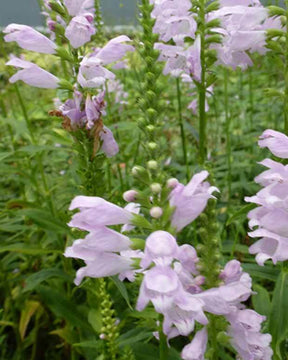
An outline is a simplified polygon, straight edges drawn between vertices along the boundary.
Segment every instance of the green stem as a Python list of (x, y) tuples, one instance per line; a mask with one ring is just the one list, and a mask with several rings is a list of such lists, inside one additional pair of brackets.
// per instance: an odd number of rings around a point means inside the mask
[(181, 94), (180, 83), (179, 78), (176, 78), (177, 91), (178, 111), (178, 121), (180, 129), (181, 135), (182, 144), (183, 156), (184, 161), (186, 168), (186, 176), (188, 182), (190, 179), (190, 174), (188, 162), (187, 153), (186, 139), (183, 121), (182, 112), (182, 105)]
[(200, 57), (202, 70), (201, 75), (201, 82), (198, 86), (199, 92), (199, 156), (200, 163), (202, 166), (205, 162), (207, 154), (207, 150), (206, 125), (206, 112), (205, 108), (206, 102), (206, 68), (205, 45), (205, 10), (206, 0), (199, 0), (199, 29), (201, 46), (201, 50)]
[(253, 76), (252, 70), (253, 69), (249, 68), (249, 97), (250, 113), (249, 117), (250, 123), (250, 130), (251, 132), (253, 127), (253, 123), (254, 105), (254, 101)]
[(288, 0), (285, 0), (286, 10), (286, 41), (285, 46), (286, 44), (285, 53), (285, 92), (284, 107), (284, 111), (285, 123), (284, 128), (285, 134), (288, 134)]
[(232, 184), (231, 181), (232, 177), (231, 158), (231, 146), (230, 125), (230, 119), (229, 108), (228, 87), (228, 71), (225, 67), (224, 72), (224, 93), (225, 115), (225, 119), (226, 141), (226, 146), (227, 166), (228, 170), (227, 174), (228, 194), (228, 205), (229, 207), (232, 192), (231, 189)]
[(36, 143), (34, 134), (32, 129), (32, 125), (28, 116), (27, 110), (22, 97), (21, 93), (20, 93), (18, 85), (15, 82), (14, 86), (19, 103), (25, 120), (27, 128), (29, 132), (32, 142), (33, 143), (35, 144)]
[(96, 34), (95, 38), (96, 38), (98, 45), (102, 45), (104, 42), (104, 41), (103, 22), (101, 10), (100, 0), (94, 0), (95, 16), (95, 26), (97, 31)]
[(165, 334), (164, 334), (162, 329), (163, 327), (163, 321), (160, 321), (159, 332), (160, 346), (159, 348), (160, 352), (159, 357), (160, 360), (167, 360), (168, 356), (168, 351), (167, 338)]

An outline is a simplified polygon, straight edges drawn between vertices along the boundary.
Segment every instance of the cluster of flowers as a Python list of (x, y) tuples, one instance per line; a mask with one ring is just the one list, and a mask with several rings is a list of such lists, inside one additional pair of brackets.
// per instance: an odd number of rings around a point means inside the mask
[[(41, 88), (68, 88), (74, 91), (73, 98), (66, 101), (59, 108), (60, 114), (69, 121), (68, 127), (66, 121), (66, 127), (73, 131), (79, 128), (85, 128), (91, 131), (95, 126), (97, 135), (103, 143), (102, 149), (108, 157), (114, 156), (118, 151), (118, 146), (111, 131), (103, 125), (101, 117), (105, 112), (105, 97), (106, 83), (108, 91), (114, 91), (118, 97), (126, 95), (112, 71), (105, 66), (117, 63), (115, 67), (118, 69), (124, 67), (125, 63), (121, 61), (128, 51), (134, 51), (134, 47), (128, 44), (131, 40), (126, 36), (122, 35), (111, 40), (102, 48), (95, 48), (91, 53), (74, 61), (72, 54), (67, 53), (63, 54), (63, 49), (57, 47), (56, 43), (29, 26), (16, 24), (10, 24), (4, 30), (6, 42), (16, 41), (21, 48), (32, 51), (59, 56), (65, 59), (70, 56), (69, 63), (77, 62), (74, 67), (75, 77), (73, 85), (67, 84), (67, 80), (62, 80), (31, 62), (15, 57), (11, 58), (6, 64), (21, 69), (9, 79), (11, 83), (21, 80), (29, 85)], [(92, 6), (89, 1), (64, 0), (65, 9), (61, 4), (57, 3), (62, 8), (63, 14), (62, 22), (66, 28), (65, 35), (71, 46), (75, 49), (87, 43), (95, 32), (93, 21), (93, 14), (86, 10)], [(51, 7), (50, 3), (46, 1), (46, 6)]]
[[(222, 39), (221, 44), (212, 42), (209, 49), (214, 49), (217, 54), (217, 63), (234, 69), (237, 67), (244, 69), (252, 65), (252, 61), (248, 53), (256, 52), (263, 54), (268, 50), (265, 48), (266, 42), (266, 30), (270, 28), (281, 29), (281, 23), (279, 18), (269, 18), (267, 9), (264, 8), (258, 0), (221, 0), (219, 4), (219, 9), (209, 12), (206, 16), (206, 23), (209, 24), (220, 22), (220, 27), (216, 26), (209, 26), (209, 34), (206, 35), (207, 40), (212, 35), (219, 35)], [(165, 61), (164, 74), (170, 74), (175, 77), (181, 77), (184, 82), (188, 83), (192, 90), (191, 95), (195, 95), (195, 82), (201, 82), (201, 45), (200, 34), (197, 35), (197, 17), (191, 10), (191, 0), (149, 0), (155, 6), (152, 15), (156, 20), (154, 28), (154, 32), (159, 34), (159, 39), (163, 42), (155, 44), (155, 48), (160, 51), (160, 61)], [(195, 113), (197, 102), (195, 99), (188, 107)], [(189, 38), (189, 45), (185, 45), (185, 38)], [(211, 93), (212, 87), (206, 93)], [(191, 38), (194, 42), (191, 47)], [(175, 45), (171, 45), (172, 40)], [(206, 107), (208, 111), (208, 105)]]
[(215, 32), (221, 34), (223, 38), (222, 44), (213, 44), (212, 47), (217, 50), (218, 63), (223, 65), (232, 67), (234, 69), (238, 67), (245, 69), (253, 64), (251, 59), (248, 54), (256, 52), (262, 54), (267, 53), (266, 44), (266, 31), (271, 28), (279, 30), (282, 26), (279, 18), (269, 18), (268, 10), (261, 4), (259, 0), (240, 0), (236, 1), (228, 0), (220, 0), (220, 9), (212, 12), (208, 15), (207, 22), (218, 18), (221, 23), (221, 28), (215, 29)]
[[(137, 275), (143, 278), (139, 293), (136, 309), (141, 312), (151, 301), (157, 313), (164, 315), (163, 330), (169, 340), (179, 335), (188, 336), (194, 331), (196, 321), (204, 327), (196, 333), (191, 343), (185, 346), (182, 352), (182, 358), (186, 360), (204, 359), (208, 340), (207, 331), (208, 319), (204, 312), (223, 316), (229, 324), (227, 334), (231, 339), (231, 344), (244, 360), (271, 359), (272, 351), (269, 346), (271, 339), (270, 335), (261, 333), (261, 324), (265, 319), (254, 311), (245, 309), (242, 302), (247, 300), (252, 293), (250, 276), (242, 271), (240, 263), (235, 260), (228, 262), (221, 274), (219, 287), (205, 289), (205, 279), (199, 271), (197, 252), (191, 245), (186, 244), (179, 246), (176, 239), (170, 232), (177, 233), (199, 216), (206, 206), (208, 200), (217, 189), (205, 181), (209, 173), (204, 171), (195, 175), (186, 186), (173, 179), (168, 180), (167, 185), (171, 190), (168, 200), (174, 211), (171, 216), (171, 232), (158, 230), (151, 233), (141, 248), (122, 233), (130, 230), (141, 222), (140, 205), (136, 203), (129, 203), (124, 209), (101, 198), (78, 196), (71, 202), (70, 211), (77, 208), (81, 211), (74, 214), (69, 226), (90, 232), (84, 239), (76, 240), (71, 247), (66, 248), (65, 256), (84, 260), (86, 265), (77, 271), (75, 282), (78, 286), (85, 276), (100, 277), (119, 274), (119, 279), (133, 281)], [(137, 193), (130, 191), (124, 195), (125, 199), (137, 198)], [(121, 233), (107, 227), (123, 224)], [(160, 335), (155, 333), (156, 338)]]
[[(256, 182), (264, 187), (254, 196), (244, 198), (248, 202), (254, 203), (260, 205), (248, 213), (249, 225), (251, 228), (258, 227), (255, 231), (248, 233), (252, 238), (260, 237), (262, 238), (250, 247), (250, 253), (257, 254), (256, 259), (257, 263), (263, 266), (266, 260), (271, 259), (275, 265), (279, 261), (284, 261), (288, 260), (288, 210), (287, 206), (288, 184), (288, 166), (276, 161), (270, 159), (266, 159), (260, 163), (269, 169), (265, 171), (255, 178)], [(282, 159), (288, 159), (288, 137), (282, 133), (272, 130), (266, 130), (261, 136), (259, 142), (259, 147), (266, 147), (276, 156)]]
[[(94, 17), (94, 0), (64, 0), (64, 4), (67, 10), (69, 17), (56, 15), (53, 16), (51, 9), (51, 0), (44, 0), (44, 9), (43, 14), (46, 18), (46, 23), (48, 28), (51, 32), (52, 38), (55, 38), (55, 31), (58, 24), (65, 28), (65, 35), (68, 40), (73, 48), (77, 48), (83, 45), (89, 41), (92, 35), (94, 35), (96, 31), (93, 23)], [(61, 9), (62, 7), (61, 2), (58, 0), (55, 2)]]

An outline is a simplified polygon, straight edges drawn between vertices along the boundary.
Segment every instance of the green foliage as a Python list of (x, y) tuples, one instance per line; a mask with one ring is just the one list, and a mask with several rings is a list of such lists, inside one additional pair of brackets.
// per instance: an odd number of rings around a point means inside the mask
[[(97, 281), (85, 280), (79, 288), (73, 284), (75, 273), (83, 262), (64, 258), (64, 248), (81, 234), (65, 226), (71, 217), (68, 207), (72, 198), (79, 194), (93, 194), (123, 205), (122, 193), (140, 181), (149, 183), (159, 175), (158, 169), (142, 172), (138, 177), (132, 174), (132, 169), (139, 164), (146, 166), (147, 152), (160, 160), (161, 171), (182, 180), (187, 177), (187, 169), (180, 144), (179, 111), (175, 80), (162, 75), (162, 65), (156, 62), (159, 55), (152, 47), (156, 39), (149, 34), (155, 20), (147, 20), (152, 9), (146, 0), (144, 35), (134, 34), (136, 44), (141, 40), (145, 46), (138, 46), (139, 51), (130, 56), (131, 71), (120, 70), (117, 74), (128, 94), (127, 104), (118, 104), (112, 94), (110, 101), (109, 116), (105, 117), (105, 122), (114, 132), (121, 150), (117, 157), (107, 160), (100, 151), (93, 157), (93, 139), (79, 134), (72, 134), (63, 129), (60, 118), (48, 116), (48, 112), (53, 109), (53, 91), (44, 91), (19, 84), (20, 102), (16, 87), (8, 84), (8, 75), (4, 66), (4, 58), (0, 58), (0, 117), (1, 131), (0, 153), (1, 189), (0, 240), (0, 305), (0, 359), (105, 360), (112, 360), (113, 356), (121, 360), (155, 360), (159, 344), (152, 334), (157, 327), (158, 316), (149, 307), (139, 314), (134, 310), (139, 288), (139, 278), (134, 283), (120, 282), (116, 276), (108, 280), (103, 289)], [(246, 215), (254, 207), (243, 202), (244, 197), (254, 194), (259, 187), (252, 180), (263, 168), (255, 164), (268, 155), (257, 147), (257, 138), (265, 128), (283, 129), (283, 110), (284, 83), (279, 71), (283, 69), (274, 55), (283, 53), (282, 42), (270, 41), (269, 46), (272, 51), (263, 58), (255, 56), (255, 65), (250, 72), (228, 71), (228, 87), (231, 151), (231, 190), (230, 195), (227, 176), (225, 98), (223, 69), (215, 64), (215, 53), (208, 50), (204, 54), (210, 69), (207, 75), (207, 86), (214, 85), (214, 96), (208, 98), (210, 109), (207, 125), (207, 147), (210, 151), (208, 167), (213, 169), (214, 184), (220, 189), (219, 199), (199, 221), (200, 229), (193, 225), (184, 229), (178, 237), (180, 243), (188, 242), (198, 247), (200, 255), (202, 243), (212, 238), (217, 249), (219, 244), (221, 252), (205, 253), (202, 246), (203, 257), (207, 264), (206, 275), (219, 263), (224, 264), (233, 257), (242, 261), (243, 267), (253, 278), (255, 294), (252, 298), (253, 309), (267, 317), (266, 327), (272, 332), (276, 360), (284, 360), (286, 355), (288, 279), (287, 272), (269, 262), (263, 267), (258, 266), (248, 250), (252, 242), (247, 236), (248, 229)], [(187, 107), (192, 100), (188, 84), (181, 84), (181, 111), (186, 139), (189, 172), (193, 173), (199, 170), (197, 155), (199, 148), (199, 134), (198, 119)], [(50, 57), (27, 53), (27, 59), (46, 65), (51, 71), (63, 72)], [(184, 344), (181, 340), (173, 340), (173, 346), (167, 356), (167, 360), (178, 360)], [(219, 358), (234, 360), (231, 350), (219, 345)], [(134, 220), (148, 229), (155, 226), (140, 216)], [(162, 220), (166, 226), (172, 210), (167, 208)], [(218, 7), (217, 1), (207, 4), (206, 13)], [(109, 344), (100, 338), (100, 334), (113, 335)], [(134, 238), (143, 243), (143, 234), (133, 233)], [(205, 26), (207, 31), (218, 24), (212, 21)], [(65, 51), (60, 56), (71, 60), (71, 54)], [(214, 36), (208, 41), (219, 42), (219, 36)], [(281, 15), (280, 9), (270, 9), (277, 15)], [(271, 36), (283, 36), (274, 32)], [(158, 147), (153, 149), (154, 141)]]

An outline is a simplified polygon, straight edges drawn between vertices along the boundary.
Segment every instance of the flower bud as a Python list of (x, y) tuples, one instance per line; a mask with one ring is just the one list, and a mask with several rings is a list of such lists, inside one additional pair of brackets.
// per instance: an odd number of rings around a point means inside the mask
[(106, 339), (106, 335), (103, 333), (102, 332), (99, 336), (99, 337), (101, 340), (105, 340)]
[(144, 168), (140, 166), (137, 165), (133, 167), (132, 170), (132, 175), (134, 176), (138, 176), (145, 172), (146, 172), (145, 168)]
[(150, 187), (151, 191), (156, 194), (159, 194), (161, 191), (162, 190), (162, 186), (158, 183), (153, 183)]
[(147, 131), (151, 133), (155, 131), (155, 126), (151, 125), (149, 125), (146, 127)]
[(152, 142), (148, 143), (148, 148), (151, 150), (156, 150), (157, 148), (157, 144), (155, 142)]
[(126, 191), (123, 195), (123, 199), (128, 202), (134, 202), (136, 199), (138, 192), (134, 190), (128, 190), (130, 191)]
[(151, 118), (152, 118), (156, 117), (157, 113), (158, 112), (154, 109), (153, 108), (149, 108), (148, 110), (147, 108), (147, 113), (150, 119)]
[(230, 340), (230, 339), (226, 332), (222, 331), (217, 334), (217, 343), (218, 341), (221, 345), (225, 345), (229, 344)]
[(61, 79), (58, 83), (58, 87), (61, 89), (67, 90), (74, 91), (73, 85), (68, 81), (64, 79)]
[(59, 14), (61, 16), (65, 18), (68, 15), (64, 8), (58, 3), (56, 1), (52, 1), (48, 3), (48, 4), (51, 9), (52, 10)]
[(136, 165), (136, 166), (133, 167), (131, 172), (133, 176), (143, 183), (148, 184), (150, 184), (151, 180), (150, 179), (150, 175), (149, 173), (144, 167)]
[(151, 207), (150, 213), (151, 217), (158, 219), (159, 218), (163, 215), (163, 211), (162, 208), (158, 207), (153, 207), (152, 209)]
[(149, 160), (151, 161), (148, 161), (147, 165), (150, 170), (156, 170), (158, 169), (158, 165), (157, 161), (153, 160)]
[(167, 187), (170, 188), (174, 189), (179, 183), (179, 181), (175, 178), (171, 178), (169, 179), (168, 179), (167, 183)]

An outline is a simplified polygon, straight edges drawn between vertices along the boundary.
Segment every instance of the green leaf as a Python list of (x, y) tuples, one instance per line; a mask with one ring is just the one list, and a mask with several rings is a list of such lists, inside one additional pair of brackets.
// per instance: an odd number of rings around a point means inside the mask
[(267, 317), (269, 316), (271, 309), (271, 303), (269, 294), (267, 290), (261, 286), (257, 284), (256, 283), (253, 287), (253, 289), (258, 293), (254, 295), (253, 294), (252, 299), (253, 307), (258, 313)]
[(151, 331), (147, 331), (147, 329), (143, 328), (135, 328), (137, 329), (133, 329), (120, 336), (118, 340), (116, 341), (118, 342), (120, 347), (121, 347), (137, 343), (138, 342), (149, 339), (149, 338), (153, 337), (153, 333)]
[(52, 231), (59, 233), (67, 233), (69, 230), (65, 223), (64, 223), (53, 217), (51, 213), (48, 211), (40, 209), (22, 209), (24, 210), (19, 210), (20, 213), (28, 217), (36, 224), (41, 228), (45, 230)]
[(254, 209), (257, 205), (255, 204), (249, 204), (245, 206), (240, 207), (242, 208), (236, 212), (227, 220), (226, 225), (227, 226), (231, 225), (230, 224), (244, 215), (246, 216), (248, 212)]
[(86, 329), (92, 330), (89, 324), (85, 319), (86, 315), (79, 311), (77, 307), (71, 300), (67, 298), (63, 292), (60, 292), (50, 287), (41, 285), (37, 287), (37, 291), (40, 295), (42, 300), (55, 315), (60, 318), (64, 319), (72, 325), (78, 328), (80, 327)]
[(121, 294), (124, 299), (129, 307), (132, 311), (134, 310), (130, 302), (129, 296), (126, 288), (123, 282), (119, 280), (120, 279), (116, 276), (111, 277), (111, 278)]
[(99, 349), (97, 350), (101, 349), (103, 342), (103, 341), (96, 340), (93, 340), (89, 341), (85, 341), (80, 343), (76, 343), (71, 346), (76, 347), (81, 347), (86, 348)]
[(52, 268), (50, 269), (44, 269), (38, 272), (27, 277), (26, 280), (25, 285), (24, 292), (33, 290), (41, 283), (53, 277), (61, 278), (70, 282), (72, 282), (72, 277), (63, 271), (59, 269), (56, 269)]
[(14, 153), (11, 152), (1, 152), (0, 155), (0, 161), (1, 161), (10, 156)]
[(40, 307), (40, 303), (37, 301), (27, 301), (21, 313), (19, 325), (19, 331), (22, 342), (24, 340), (27, 327), (32, 317), (38, 309)]
[(287, 308), (288, 290), (288, 272), (282, 271), (279, 275), (273, 295), (272, 303), (272, 307), (270, 316), (269, 327), (269, 331), (272, 336), (272, 346), (275, 353), (275, 359), (282, 360), (281, 351), (280, 349), (281, 343), (284, 340), (288, 333), (288, 312)]
[(30, 247), (26, 244), (22, 243), (15, 243), (17, 244), (7, 245), (9, 246), (0, 247), (0, 253), (7, 252), (14, 252), (31, 255), (40, 255), (52, 253), (58, 254), (62, 254), (63, 252), (59, 250), (35, 248)]
[[(151, 344), (145, 344), (135, 343), (137, 344), (132, 344), (132, 346), (135, 356), (136, 360), (154, 360), (159, 358), (159, 348)], [(179, 354), (175, 349), (171, 348), (170, 347), (168, 355), (166, 360), (181, 360), (181, 358)]]
[(102, 327), (102, 317), (100, 311), (101, 310), (91, 309), (88, 314), (88, 321), (93, 328), (96, 332), (100, 332), (100, 331)]
[(249, 264), (246, 263), (242, 264), (243, 269), (246, 271), (253, 277), (269, 280), (274, 281), (276, 281), (278, 277), (279, 273), (279, 269), (277, 268), (267, 266), (263, 267), (258, 266), (260, 265), (254, 264)]

